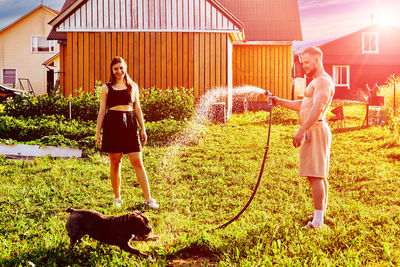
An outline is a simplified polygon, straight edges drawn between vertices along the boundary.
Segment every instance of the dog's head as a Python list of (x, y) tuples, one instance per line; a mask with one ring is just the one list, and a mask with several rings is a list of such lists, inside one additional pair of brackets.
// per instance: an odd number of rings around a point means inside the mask
[(145, 214), (140, 211), (136, 211), (131, 213), (126, 214), (127, 218), (125, 227), (128, 232), (141, 237), (147, 236), (152, 230), (152, 229), (149, 224), (149, 220)]

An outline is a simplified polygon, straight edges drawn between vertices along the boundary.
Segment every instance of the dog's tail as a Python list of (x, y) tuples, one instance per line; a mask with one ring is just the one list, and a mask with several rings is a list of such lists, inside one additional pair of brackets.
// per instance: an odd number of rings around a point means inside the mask
[(75, 211), (75, 209), (74, 209), (70, 207), (66, 209), (65, 212), (71, 213)]

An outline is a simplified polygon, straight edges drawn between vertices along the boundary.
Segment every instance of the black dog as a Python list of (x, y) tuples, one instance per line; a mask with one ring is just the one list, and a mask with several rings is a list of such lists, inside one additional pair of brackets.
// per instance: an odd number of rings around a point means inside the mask
[(147, 256), (147, 255), (131, 247), (129, 243), (131, 240), (152, 241), (159, 239), (156, 237), (149, 238), (148, 234), (153, 230), (149, 225), (149, 220), (143, 212), (137, 211), (117, 217), (113, 216), (107, 216), (95, 211), (87, 210), (82, 210), (69, 208), (65, 211), (70, 213), (66, 226), (70, 240), (70, 248), (73, 248), (76, 242), (80, 240), (83, 236), (87, 234), (91, 237), (106, 244), (115, 245), (119, 246), (121, 249), (134, 254), (142, 256)]

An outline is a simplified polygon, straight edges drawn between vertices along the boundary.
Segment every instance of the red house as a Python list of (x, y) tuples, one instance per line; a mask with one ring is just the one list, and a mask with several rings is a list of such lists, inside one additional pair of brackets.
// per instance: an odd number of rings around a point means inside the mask
[(384, 83), (388, 77), (394, 74), (400, 75), (400, 29), (390, 26), (371, 25), (358, 31), (319, 46), (324, 54), (323, 62), (326, 71), (333, 77), (336, 87), (335, 98), (342, 99), (348, 99), (365, 101), (369, 93), (368, 88), (373, 89), (376, 83), (379, 85)]

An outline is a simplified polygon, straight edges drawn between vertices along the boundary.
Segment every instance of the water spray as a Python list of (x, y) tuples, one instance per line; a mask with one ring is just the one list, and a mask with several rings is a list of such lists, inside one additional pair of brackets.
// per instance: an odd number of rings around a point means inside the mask
[(272, 109), (274, 105), (275, 104), (273, 99), (272, 98), (273, 94), (270, 91), (266, 90), (264, 94), (268, 97), (268, 107), (267, 111), (269, 111), (269, 122), (268, 135), (263, 159), (259, 173), (258, 179), (252, 194), (250, 198), (246, 204), (236, 216), (235, 216), (227, 222), (223, 224), (218, 227), (211, 230), (212, 231), (219, 229), (223, 229), (234, 221), (237, 220), (248, 207), (253, 200), (256, 193), (260, 184), (264, 169), (265, 163), (267, 158), (269, 147), (271, 129), (272, 121)]

